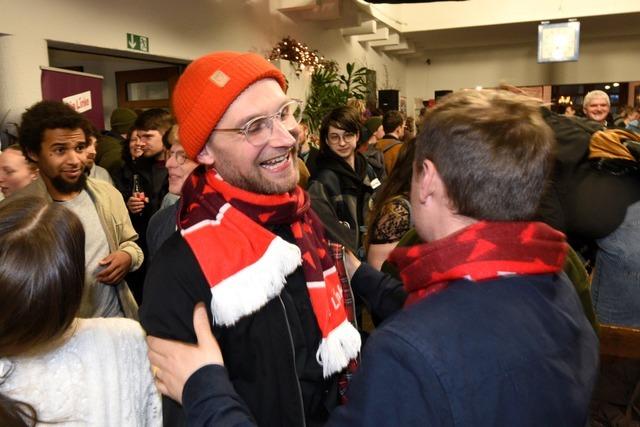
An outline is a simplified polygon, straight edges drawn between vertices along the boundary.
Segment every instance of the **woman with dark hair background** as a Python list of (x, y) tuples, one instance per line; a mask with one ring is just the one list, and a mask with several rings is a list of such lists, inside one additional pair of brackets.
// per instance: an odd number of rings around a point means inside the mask
[(52, 423), (63, 426), (80, 425), (120, 426), (161, 425), (160, 397), (154, 385), (146, 351), (143, 331), (137, 322), (122, 318), (75, 319), (83, 293), (84, 283), (85, 233), (79, 219), (65, 207), (33, 197), (20, 197), (0, 207), (0, 426), (32, 426), (38, 423)]
[(317, 171), (311, 178), (308, 191), (311, 197), (311, 205), (323, 222), (329, 237), (357, 253), (362, 246), (362, 239), (366, 228), (365, 223), (369, 208), (369, 200), (374, 190), (381, 184), (373, 169), (362, 154), (356, 150), (360, 129), (359, 112), (349, 107), (340, 107), (331, 111), (323, 120), (320, 131), (320, 152), (317, 159)]

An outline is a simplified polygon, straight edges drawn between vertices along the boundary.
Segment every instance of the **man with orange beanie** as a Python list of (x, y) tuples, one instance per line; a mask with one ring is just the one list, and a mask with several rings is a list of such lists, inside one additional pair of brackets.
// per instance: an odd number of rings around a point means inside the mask
[[(322, 224), (310, 207), (309, 197), (297, 184), (298, 180), (296, 135), (302, 110), (301, 102), (285, 95), (286, 83), (283, 74), (265, 59), (253, 53), (217, 52), (197, 59), (184, 71), (173, 92), (173, 109), (179, 125), (179, 136), (187, 156), (201, 164), (184, 183), (178, 219), (178, 231), (166, 241), (155, 256), (146, 279), (140, 318), (149, 335), (193, 343), (196, 337), (191, 323), (195, 303), (204, 302), (212, 329), (228, 362), (225, 369), (214, 367), (208, 375), (213, 382), (223, 383), (227, 376), (259, 425), (284, 426), (316, 425), (326, 422), (329, 411), (337, 405), (343, 395), (347, 378), (344, 372), (353, 368), (360, 349), (360, 335), (351, 322), (351, 295), (344, 271), (325, 239)], [(181, 425), (185, 420), (176, 401), (164, 398), (165, 425)]]

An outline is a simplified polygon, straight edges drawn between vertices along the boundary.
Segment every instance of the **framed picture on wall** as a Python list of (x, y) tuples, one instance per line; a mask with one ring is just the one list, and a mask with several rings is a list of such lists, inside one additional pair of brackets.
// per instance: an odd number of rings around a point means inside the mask
[(538, 63), (577, 61), (579, 56), (580, 23), (577, 20), (563, 23), (543, 23), (538, 26)]

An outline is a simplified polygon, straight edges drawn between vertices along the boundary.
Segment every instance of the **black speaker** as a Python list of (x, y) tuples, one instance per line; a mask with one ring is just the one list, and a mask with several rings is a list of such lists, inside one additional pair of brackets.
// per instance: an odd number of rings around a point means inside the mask
[(378, 107), (385, 113), (390, 110), (399, 110), (399, 90), (378, 90)]

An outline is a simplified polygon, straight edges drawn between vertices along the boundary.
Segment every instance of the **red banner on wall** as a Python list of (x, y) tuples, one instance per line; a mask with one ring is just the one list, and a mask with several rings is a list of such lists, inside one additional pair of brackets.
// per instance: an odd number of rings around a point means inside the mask
[(99, 75), (84, 73), (49, 67), (41, 67), (42, 72), (41, 77), (42, 96), (43, 100), (61, 101), (67, 103), (73, 108), (87, 117), (94, 125), (99, 130), (104, 130), (104, 125), (102, 91), (102, 83), (103, 77)]

